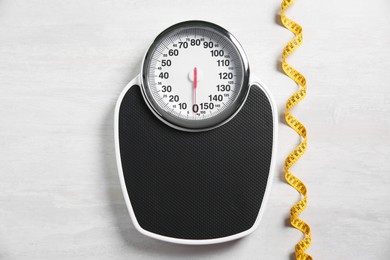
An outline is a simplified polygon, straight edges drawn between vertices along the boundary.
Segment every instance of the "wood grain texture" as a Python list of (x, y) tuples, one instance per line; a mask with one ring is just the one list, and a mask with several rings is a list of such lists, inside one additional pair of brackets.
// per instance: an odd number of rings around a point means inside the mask
[[(301, 238), (300, 233), (286, 225), (290, 207), (297, 199), (297, 193), (283, 181), (282, 161), (299, 139), (284, 123), (280, 124), (277, 170), (266, 212), (258, 229), (250, 236), (235, 242), (210, 246), (183, 246), (164, 243), (139, 235), (131, 224), (121, 192), (116, 169), (113, 139), (113, 110), (117, 97), (126, 84), (139, 72), (143, 55), (152, 39), (166, 27), (183, 20), (202, 19), (217, 23), (231, 31), (241, 42), (249, 57), (252, 73), (258, 75), (268, 86), (275, 96), (282, 119), (285, 100), (297, 87), (279, 71), (279, 61), (282, 47), (293, 36), (278, 24), (279, 1), (235, 1), (231, 0), (159, 1), (89, 0), (85, 1), (3, 0), (0, 6), (0, 259), (290, 259), (294, 244)], [(288, 60), (308, 78), (308, 98), (292, 112), (305, 123), (309, 131), (309, 151), (293, 170), (309, 186), (309, 208), (302, 216), (313, 228), (313, 245), (309, 251), (316, 259), (390, 259), (390, 171), (387, 164), (390, 158), (390, 29), (390, 2), (386, 0), (358, 1), (348, 0), (300, 1), (287, 13), (304, 27), (304, 45)]]

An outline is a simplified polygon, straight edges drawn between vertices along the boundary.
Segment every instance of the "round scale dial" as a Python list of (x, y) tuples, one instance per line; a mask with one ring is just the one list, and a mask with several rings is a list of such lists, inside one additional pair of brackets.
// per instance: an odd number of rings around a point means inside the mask
[(186, 22), (169, 28), (158, 36), (150, 48), (146, 56), (143, 67), (143, 87), (146, 98), (153, 111), (164, 121), (178, 128), (193, 130), (209, 129), (220, 125), (234, 114), (238, 109), (246, 95), (249, 72), (245, 56), (239, 44), (227, 31), (216, 25), (204, 22)]

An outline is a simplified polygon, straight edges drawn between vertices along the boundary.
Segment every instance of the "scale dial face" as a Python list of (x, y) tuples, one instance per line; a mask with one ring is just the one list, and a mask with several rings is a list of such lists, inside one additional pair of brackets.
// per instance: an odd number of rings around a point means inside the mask
[(249, 68), (245, 54), (237, 40), (229, 32), (214, 24), (198, 21), (191, 21), (174, 25), (160, 34), (153, 43), (146, 54), (142, 71), (143, 94), (149, 106), (156, 115), (167, 124), (180, 130), (195, 131), (208, 130), (220, 126), (231, 118), (239, 109), (247, 95), (248, 89)]

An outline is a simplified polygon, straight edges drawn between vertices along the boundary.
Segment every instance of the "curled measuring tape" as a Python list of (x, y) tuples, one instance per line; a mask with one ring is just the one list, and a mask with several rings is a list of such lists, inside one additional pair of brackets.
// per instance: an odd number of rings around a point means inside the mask
[(285, 15), (285, 10), (296, 1), (294, 0), (283, 0), (281, 6), (281, 21), (285, 28), (294, 33), (295, 37), (284, 47), (282, 55), (282, 68), (286, 75), (288, 76), (298, 84), (300, 88), (287, 101), (286, 106), (285, 119), (288, 125), (298, 133), (302, 139), (300, 144), (289, 154), (285, 161), (284, 168), (286, 181), (301, 194), (301, 200), (296, 203), (291, 209), (290, 214), (291, 214), (290, 219), (291, 225), (302, 232), (305, 236), (295, 247), (295, 251), (296, 259), (312, 259), (312, 257), (304, 252), (311, 246), (311, 233), (309, 225), (298, 217), (307, 207), (307, 190), (305, 184), (298, 178), (291, 173), (290, 169), (306, 151), (307, 143), (307, 133), (304, 125), (290, 113), (290, 110), (302, 100), (303, 100), (306, 95), (306, 80), (304, 76), (286, 62), (286, 58), (300, 46), (303, 40), (302, 33), (302, 27)]

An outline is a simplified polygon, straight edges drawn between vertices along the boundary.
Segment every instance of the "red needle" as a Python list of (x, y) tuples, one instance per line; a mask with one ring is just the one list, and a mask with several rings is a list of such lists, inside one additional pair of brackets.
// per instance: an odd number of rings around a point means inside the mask
[(194, 104), (196, 104), (196, 96), (197, 80), (197, 67), (194, 67), (194, 75), (193, 79), (194, 95)]

